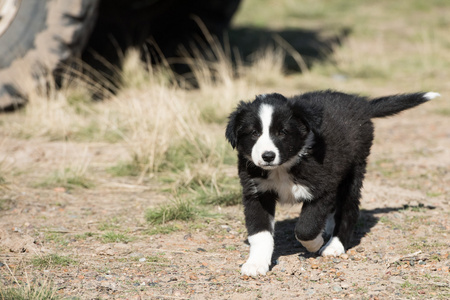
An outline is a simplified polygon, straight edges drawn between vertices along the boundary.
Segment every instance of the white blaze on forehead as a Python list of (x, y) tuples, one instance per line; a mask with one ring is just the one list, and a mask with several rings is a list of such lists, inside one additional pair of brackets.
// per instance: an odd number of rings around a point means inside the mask
[(259, 116), (262, 126), (262, 131), (261, 135), (253, 147), (251, 156), (254, 163), (259, 166), (264, 166), (268, 164), (263, 160), (262, 155), (265, 152), (270, 151), (275, 153), (275, 159), (270, 163), (273, 165), (278, 165), (280, 161), (279, 152), (277, 148), (273, 142), (270, 137), (270, 126), (272, 122), (273, 112), (273, 106), (266, 104), (262, 104), (259, 110)]

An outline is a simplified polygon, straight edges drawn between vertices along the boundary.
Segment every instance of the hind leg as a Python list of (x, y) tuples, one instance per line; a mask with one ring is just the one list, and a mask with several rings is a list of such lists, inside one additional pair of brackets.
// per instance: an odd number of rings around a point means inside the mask
[(354, 168), (347, 176), (340, 185), (337, 198), (337, 204), (336, 211), (334, 215), (334, 222), (335, 224), (332, 236), (325, 246), (320, 251), (321, 256), (338, 256), (344, 253), (349, 246), (355, 225), (358, 219), (359, 213), (359, 208), (361, 193), (362, 182), (364, 177), (365, 165)]

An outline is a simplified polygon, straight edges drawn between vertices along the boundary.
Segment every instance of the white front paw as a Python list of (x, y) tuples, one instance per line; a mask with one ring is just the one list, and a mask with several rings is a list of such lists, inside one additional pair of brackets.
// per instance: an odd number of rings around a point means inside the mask
[(345, 253), (345, 249), (338, 237), (332, 237), (328, 242), (322, 249), (320, 253), (323, 256), (338, 256)]
[(269, 270), (269, 264), (262, 262), (251, 262), (247, 261), (242, 267), (241, 270), (241, 274), (244, 275), (255, 277), (258, 275), (265, 275)]
[(246, 263), (242, 266), (241, 271), (242, 275), (252, 276), (255, 277), (258, 275), (264, 275), (268, 272), (271, 261), (273, 251), (274, 243), (273, 237), (271, 233), (267, 231), (263, 231), (248, 237), (250, 245), (250, 254), (248, 259)]

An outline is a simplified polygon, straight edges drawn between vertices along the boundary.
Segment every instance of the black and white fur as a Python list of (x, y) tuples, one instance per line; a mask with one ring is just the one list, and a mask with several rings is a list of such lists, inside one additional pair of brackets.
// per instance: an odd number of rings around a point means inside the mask
[(268, 94), (257, 96), (253, 102), (240, 102), (237, 108), (230, 116), (226, 131), (226, 138), (238, 152), (238, 170), (243, 192), (244, 211), (250, 246), (250, 254), (248, 260), (242, 267), (242, 274), (251, 276), (264, 275), (269, 269), (274, 247), (274, 219), (276, 202), (285, 203), (304, 202), (295, 229), (295, 236), (309, 252), (318, 252), (323, 256), (337, 256), (344, 253), (349, 244), (353, 230), (358, 218), (362, 184), (366, 168), (366, 161), (372, 144), (374, 128), (371, 119), (393, 115), (423, 103), (440, 95), (433, 92), (395, 95), (369, 100), (363, 97), (331, 91), (318, 91), (287, 98), (279, 94)]

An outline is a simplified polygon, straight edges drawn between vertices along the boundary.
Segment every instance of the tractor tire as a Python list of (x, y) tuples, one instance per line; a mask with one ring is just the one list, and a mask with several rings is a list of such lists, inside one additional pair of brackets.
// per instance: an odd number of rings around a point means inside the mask
[(97, 17), (99, 0), (2, 0), (0, 4), (0, 28), (0, 110), (13, 110), (27, 102), (27, 91), (36, 87), (39, 80), (53, 74), (63, 63), (74, 57), (80, 57), (94, 27)]

